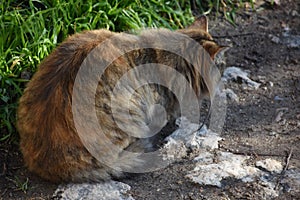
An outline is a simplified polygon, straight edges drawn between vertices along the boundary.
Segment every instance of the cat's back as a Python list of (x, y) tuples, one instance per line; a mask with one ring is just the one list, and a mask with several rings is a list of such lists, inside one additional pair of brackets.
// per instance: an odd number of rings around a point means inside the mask
[[(111, 31), (101, 29), (99, 30), (88, 31), (71, 36), (68, 38), (60, 45), (40, 64), (38, 69), (28, 84), (27, 84), (22, 97), (20, 98), (18, 110), (18, 124), (17, 124), (21, 137), (28, 132), (33, 132), (33, 129), (41, 125), (40, 123), (33, 123), (33, 121), (38, 121), (49, 115), (54, 108), (59, 109), (59, 98), (64, 98), (64, 95), (71, 95), (74, 81), (77, 73), (83, 61), (90, 52), (98, 45), (105, 40), (114, 35)], [(68, 107), (68, 105), (64, 103), (63, 107)], [(68, 101), (68, 98), (63, 100)], [(27, 130), (28, 127), (31, 130)]]
[[(73, 35), (68, 38), (51, 53), (40, 65), (37, 71), (27, 85), (22, 97), (20, 98), (19, 105), (17, 112), (17, 126), (20, 137), (20, 147), (23, 154), (25, 163), (31, 171), (35, 171), (41, 176), (49, 180), (56, 181), (67, 179), (71, 174), (93, 163), (92, 158), (83, 146), (77, 134), (72, 118), (72, 98), (73, 86), (76, 75), (82, 63), (87, 56), (97, 45), (116, 34), (107, 30), (93, 30)], [(67, 170), (73, 169), (72, 173)]]

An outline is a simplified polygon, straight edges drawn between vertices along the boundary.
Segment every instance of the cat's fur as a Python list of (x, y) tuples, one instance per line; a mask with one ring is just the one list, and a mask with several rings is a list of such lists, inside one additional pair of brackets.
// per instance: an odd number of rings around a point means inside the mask
[[(72, 98), (74, 82), (79, 68), (89, 53), (105, 40), (118, 34), (107, 30), (93, 30), (73, 35), (65, 41), (50, 55), (41, 63), (38, 70), (28, 84), (20, 100), (17, 115), (17, 126), (20, 136), (20, 145), (25, 163), (29, 170), (52, 182), (75, 181), (73, 182), (106, 180), (113, 176), (119, 176), (120, 172), (109, 167), (95, 158), (82, 143), (74, 124), (72, 109)], [(103, 134), (115, 145), (121, 150), (130, 148), (138, 140), (118, 128), (114, 120), (118, 120), (128, 124), (126, 115), (122, 120), (122, 114), (117, 118), (113, 118), (110, 104), (111, 98), (111, 92), (114, 86), (124, 73), (138, 65), (148, 63), (159, 63), (172, 67), (184, 75), (192, 86), (199, 99), (208, 94), (215, 86), (212, 82), (215, 78), (209, 69), (204, 69), (204, 74), (196, 73), (195, 69), (181, 58), (163, 50), (155, 49), (140, 49), (125, 54), (114, 61), (104, 73), (98, 84), (95, 96), (95, 103), (98, 120), (102, 127)], [(167, 112), (174, 113), (173, 117), (177, 117), (175, 110), (178, 110), (178, 102), (172, 93), (165, 88), (151, 84), (139, 88), (131, 98), (130, 113), (133, 119), (141, 124), (148, 124), (156, 120), (151, 118), (158, 115), (152, 112), (148, 104), (159, 103), (166, 107)], [(200, 43), (213, 59), (221, 47), (215, 43), (207, 30), (207, 18), (200, 17), (189, 27), (175, 32), (184, 34)], [(184, 51), (186, 47), (175, 41), (174, 32), (163, 29), (156, 30), (145, 30), (135, 37), (127, 34), (120, 35), (123, 42), (133, 43), (139, 41), (155, 43), (156, 38), (165, 38), (175, 42), (169, 44)], [(120, 163), (118, 159), (122, 152), (116, 152), (110, 153), (109, 145), (104, 144), (99, 156), (107, 159), (120, 170), (134, 166), (124, 160)], [(117, 99), (115, 104), (121, 108), (124, 104), (123, 99)], [(106, 51), (107, 55), (112, 54), (116, 47), (112, 46)], [(89, 118), (89, 111), (82, 114), (85, 118)], [(101, 139), (97, 138), (97, 144), (101, 146)], [(91, 129), (89, 137), (94, 135)], [(201, 66), (201, 68), (210, 67), (208, 66)]]

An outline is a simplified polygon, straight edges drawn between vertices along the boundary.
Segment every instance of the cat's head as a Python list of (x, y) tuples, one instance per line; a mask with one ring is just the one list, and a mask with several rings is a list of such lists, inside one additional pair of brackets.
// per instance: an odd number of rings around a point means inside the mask
[(217, 54), (226, 48), (225, 46), (221, 46), (216, 43), (211, 36), (208, 31), (208, 21), (207, 17), (203, 15), (204, 16), (197, 17), (193, 23), (188, 27), (187, 28), (178, 30), (178, 32), (179, 32), (186, 35), (200, 43), (203, 47), (209, 54), (212, 59), (214, 60)]

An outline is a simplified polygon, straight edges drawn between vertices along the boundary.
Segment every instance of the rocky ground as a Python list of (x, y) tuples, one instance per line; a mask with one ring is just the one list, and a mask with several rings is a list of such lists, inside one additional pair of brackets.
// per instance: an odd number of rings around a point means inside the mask
[[(181, 150), (186, 153), (166, 168), (154, 172), (136, 175), (120, 180), (122, 184), (113, 182), (118, 191), (108, 185), (106, 190), (125, 199), (197, 199), (300, 199), (300, 64), (300, 1), (285, 0), (271, 8), (265, 1), (258, 1), (256, 12), (247, 11), (237, 15), (236, 27), (221, 19), (211, 19), (210, 24), (210, 32), (219, 43), (232, 46), (226, 53), (226, 62), (220, 68), (223, 74), (230, 67), (236, 67), (244, 72), (247, 72), (248, 80), (238, 73), (236, 80), (228, 80), (224, 85), (234, 93), (228, 93), (228, 101), (225, 124), (221, 133), (214, 137), (223, 138), (214, 146), (206, 146), (201, 143), (192, 151)], [(22, 163), (22, 158), (17, 144), (0, 143), (0, 199), (50, 199), (53, 195), (58, 186), (44, 181), (28, 172)], [(63, 197), (64, 186), (60, 186), (60, 189), (55, 192), (55, 198)], [(209, 139), (214, 133), (209, 132), (205, 135), (197, 135), (201, 142), (204, 138)], [(90, 191), (94, 190), (98, 191), (103, 185), (91, 186), (83, 186)], [(256, 88), (249, 80), (258, 84)], [(180, 142), (178, 138), (174, 141)]]

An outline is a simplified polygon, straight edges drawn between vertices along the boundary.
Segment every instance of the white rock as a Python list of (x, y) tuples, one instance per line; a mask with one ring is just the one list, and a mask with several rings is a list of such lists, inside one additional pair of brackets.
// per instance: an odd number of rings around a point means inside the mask
[(279, 44), (281, 41), (279, 37), (273, 35), (269, 35), (269, 37), (271, 40), (273, 42), (277, 44)]
[(298, 16), (299, 16), (299, 13), (295, 10), (294, 9), (291, 13), (291, 14), (293, 17)]
[(198, 131), (199, 126), (200, 125), (188, 122), (186, 118), (182, 117), (182, 118), (177, 119), (176, 124), (180, 124), (180, 127), (164, 140), (168, 142), (167, 143), (165, 146), (172, 146), (168, 143), (172, 143), (181, 142), (188, 148), (195, 149), (205, 148), (210, 149), (214, 149), (218, 148), (218, 142), (223, 139), (217, 135), (219, 134), (217, 134), (209, 130), (204, 126), (199, 130)]
[(226, 68), (223, 74), (222, 80), (226, 82), (228, 81), (235, 80), (235, 81), (238, 80), (239, 77), (243, 82), (244, 83), (251, 88), (258, 89), (260, 85), (261, 84), (254, 81), (253, 81), (248, 77), (248, 73), (237, 67), (233, 67), (235, 66)]
[(221, 182), (224, 178), (231, 177), (247, 182), (252, 181), (254, 177), (258, 176), (261, 172), (260, 170), (254, 167), (244, 165), (244, 161), (250, 157), (245, 156), (237, 155), (227, 152), (219, 152), (219, 155), (214, 159), (219, 161), (218, 162), (206, 165), (200, 162), (198, 164), (191, 173), (185, 176), (193, 181), (193, 182), (205, 185), (211, 185), (220, 187), (222, 186)]
[(113, 181), (108, 181), (110, 182), (98, 183), (88, 183), (76, 184), (60, 185), (57, 189), (53, 195), (52, 199), (67, 200), (83, 200), (81, 199), (90, 200), (135, 200), (127, 193), (130, 189), (130, 186), (124, 183)]
[(257, 167), (260, 167), (270, 172), (281, 173), (281, 172), (283, 169), (283, 167), (281, 163), (276, 160), (272, 159), (269, 159), (268, 157), (268, 159), (257, 161), (256, 164)]
[(161, 150), (161, 154), (163, 155), (163, 159), (171, 161), (179, 160), (187, 155), (188, 150), (197, 150), (201, 149), (201, 152), (205, 152), (208, 150), (217, 149), (219, 141), (223, 139), (219, 135), (207, 129), (205, 125), (198, 131), (199, 125), (197, 124), (191, 123), (184, 117), (182, 117), (178, 119), (177, 118), (176, 123), (179, 127), (178, 129), (174, 131), (171, 135), (165, 138), (166, 143)]

